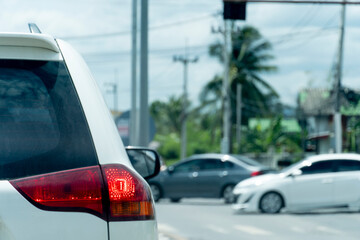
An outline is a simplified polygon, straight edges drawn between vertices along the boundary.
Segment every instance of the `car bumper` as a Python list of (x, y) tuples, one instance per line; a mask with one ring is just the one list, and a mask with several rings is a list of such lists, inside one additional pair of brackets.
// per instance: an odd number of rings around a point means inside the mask
[(258, 194), (250, 189), (239, 189), (234, 191), (235, 198), (235, 202), (232, 206), (232, 207), (235, 212), (258, 212)]

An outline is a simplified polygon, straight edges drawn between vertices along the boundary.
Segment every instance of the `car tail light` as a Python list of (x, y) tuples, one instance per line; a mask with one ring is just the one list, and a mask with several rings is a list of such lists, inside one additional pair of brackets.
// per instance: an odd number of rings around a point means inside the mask
[(255, 171), (251, 173), (251, 175), (252, 177), (261, 175), (265, 172), (261, 171)]
[(145, 220), (154, 219), (154, 210), (150, 190), (144, 181), (124, 166), (115, 164), (104, 165), (102, 169), (109, 195), (109, 221), (128, 220)]
[(86, 212), (90, 213), (108, 221), (116, 221), (145, 220), (154, 219), (154, 209), (149, 188), (143, 180), (130, 170), (121, 164), (103, 165), (101, 170), (99, 166), (87, 167), (73, 170), (69, 170), (19, 179), (9, 181), (27, 200), (37, 207), (44, 210), (55, 211)]

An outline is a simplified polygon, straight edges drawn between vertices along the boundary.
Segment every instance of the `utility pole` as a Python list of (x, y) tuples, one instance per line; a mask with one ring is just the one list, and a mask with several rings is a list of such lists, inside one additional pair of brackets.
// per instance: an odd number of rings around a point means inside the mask
[(344, 34), (345, 30), (345, 4), (342, 5), (341, 14), (340, 34), (339, 47), (338, 57), (337, 72), (337, 76), (335, 88), (336, 93), (336, 97), (335, 112), (334, 116), (335, 134), (335, 149), (336, 153), (341, 153), (342, 151), (342, 126), (341, 111), (340, 113), (341, 107), (341, 90), (342, 88), (341, 83), (342, 77), (343, 55)]
[(230, 55), (232, 50), (231, 27), (232, 22), (238, 20), (246, 20), (246, 1), (233, 1), (223, 0), (223, 9), (224, 29), (223, 33), (224, 37), (223, 56), (224, 60), (224, 74), (222, 87), (223, 105), (223, 137), (221, 141), (221, 152), (224, 154), (229, 154), (231, 141), (230, 136), (231, 126), (231, 106), (229, 90), (230, 74)]
[(237, 85), (237, 98), (236, 119), (237, 125), (236, 123), (237, 129), (237, 139), (238, 151), (240, 151), (241, 133), (241, 128), (242, 110), (242, 86), (239, 82)]
[(223, 137), (221, 143), (221, 152), (224, 154), (228, 154), (230, 151), (230, 118), (231, 114), (229, 92), (229, 83), (230, 79), (229, 72), (230, 55), (231, 47), (231, 40), (230, 27), (231, 21), (224, 19), (224, 46), (223, 50), (224, 64), (224, 74), (222, 87), (223, 103), (224, 110), (223, 115)]
[(218, 29), (212, 28), (212, 33), (221, 33), (224, 39), (223, 52), (224, 63), (223, 64), (224, 68), (222, 86), (223, 113), (223, 136), (221, 140), (221, 153), (226, 154), (230, 153), (230, 123), (231, 111), (230, 107), (229, 88), (229, 68), (231, 47), (231, 37), (230, 28), (231, 21), (224, 19), (224, 28), (219, 27)]
[(138, 130), (137, 123), (137, 69), (137, 42), (138, 44), (137, 37), (137, 19), (138, 7), (137, 0), (132, 0), (132, 43), (131, 41), (132, 47), (131, 70), (131, 100), (130, 125), (130, 142), (129, 140), (130, 145), (138, 145), (136, 137), (137, 135), (137, 128)]
[(140, 124), (138, 133), (139, 145), (144, 147), (148, 146), (149, 140), (149, 117), (148, 94), (148, 0), (141, 0), (141, 28), (140, 51), (140, 103), (139, 120)]
[(180, 156), (182, 160), (186, 157), (187, 147), (187, 119), (188, 111), (187, 113), (188, 103), (188, 92), (187, 88), (188, 82), (188, 64), (190, 63), (194, 63), (198, 61), (198, 57), (196, 57), (190, 58), (187, 53), (187, 46), (185, 49), (185, 55), (183, 56), (174, 56), (173, 58), (174, 62), (181, 62), (184, 66), (184, 71), (183, 76), (184, 74), (183, 91), (182, 107), (181, 122), (181, 147)]

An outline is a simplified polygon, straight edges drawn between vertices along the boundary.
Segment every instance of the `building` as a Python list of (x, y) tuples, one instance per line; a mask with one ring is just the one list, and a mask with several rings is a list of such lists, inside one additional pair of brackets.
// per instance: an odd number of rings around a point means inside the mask
[[(326, 89), (321, 89), (309, 88), (301, 91), (298, 96), (298, 119), (302, 126), (307, 132), (306, 146), (305, 147), (307, 151), (314, 151), (319, 154), (324, 153), (334, 152), (335, 147), (334, 130), (334, 124), (333, 117), (335, 110), (336, 96), (332, 90)], [(348, 141), (346, 135), (349, 125), (351, 119), (357, 121), (360, 119), (360, 92), (345, 87), (341, 92), (340, 97), (340, 101), (341, 107), (340, 111), (342, 115), (343, 143), (343, 149), (347, 149)]]

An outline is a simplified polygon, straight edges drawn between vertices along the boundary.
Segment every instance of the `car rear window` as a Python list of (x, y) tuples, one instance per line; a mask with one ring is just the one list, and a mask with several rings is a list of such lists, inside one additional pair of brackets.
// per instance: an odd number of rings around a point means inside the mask
[(90, 133), (81, 106), (71, 79), (63, 62), (53, 61), (13, 60), (0, 60), (0, 179), (10, 179), (93, 165), (98, 163)]
[(241, 161), (251, 166), (256, 167), (264, 167), (264, 166), (256, 161), (249, 158), (245, 156), (239, 155), (232, 155), (232, 156)]

